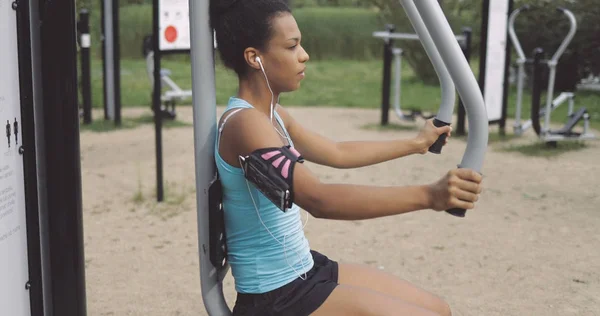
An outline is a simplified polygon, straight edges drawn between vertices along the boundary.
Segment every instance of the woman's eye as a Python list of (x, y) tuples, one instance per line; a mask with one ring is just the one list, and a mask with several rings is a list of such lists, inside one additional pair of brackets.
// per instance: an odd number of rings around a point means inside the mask
[(289, 49), (294, 49), (298, 46), (296, 45), (292, 45), (294, 46), (289, 47)]

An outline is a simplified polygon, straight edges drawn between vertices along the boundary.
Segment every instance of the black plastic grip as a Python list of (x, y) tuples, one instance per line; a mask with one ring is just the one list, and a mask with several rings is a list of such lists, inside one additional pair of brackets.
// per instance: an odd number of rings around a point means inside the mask
[(446, 210), (446, 212), (454, 216), (459, 217), (465, 217), (466, 213), (466, 210), (461, 208), (454, 208), (452, 209)]
[[(440, 154), (444, 145), (447, 135), (445, 132), (444, 134), (440, 135), (436, 142), (429, 148), (429, 152), (436, 154)], [(441, 121), (436, 118), (433, 121), (434, 126), (439, 127), (437, 128), (450, 125), (450, 123), (448, 123)]]

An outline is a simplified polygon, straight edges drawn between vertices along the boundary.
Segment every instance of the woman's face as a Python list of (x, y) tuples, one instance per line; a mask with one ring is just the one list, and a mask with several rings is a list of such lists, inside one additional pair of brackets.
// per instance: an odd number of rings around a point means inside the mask
[(292, 15), (287, 13), (275, 17), (272, 21), (273, 35), (267, 46), (267, 50), (260, 56), (273, 90), (280, 93), (297, 90), (300, 86), (300, 82), (305, 76), (305, 63), (309, 60), (309, 56), (300, 44), (301, 38), (301, 33), (295, 20)]

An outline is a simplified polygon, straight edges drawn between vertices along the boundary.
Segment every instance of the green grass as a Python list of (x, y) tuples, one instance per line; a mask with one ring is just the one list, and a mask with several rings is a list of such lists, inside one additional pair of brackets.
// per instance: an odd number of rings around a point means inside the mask
[[(80, 124), (80, 130), (83, 131), (97, 132), (97, 133), (114, 131), (120, 129), (130, 129), (135, 128), (141, 125), (148, 124), (154, 124), (154, 119), (152, 115), (143, 115), (143, 116), (131, 118), (122, 118), (120, 126), (116, 126), (113, 121), (100, 119), (94, 120), (88, 125)], [(186, 127), (191, 126), (191, 124), (184, 122), (176, 120), (171, 120), (165, 119), (162, 121), (162, 125), (165, 129), (177, 127)]]
[[(307, 76), (299, 90), (281, 95), (281, 104), (299, 106), (323, 106), (368, 108), (379, 109), (381, 104), (382, 62), (377, 60), (370, 61), (328, 60), (326, 61), (308, 61), (307, 66)], [(122, 107), (141, 106), (151, 108), (151, 85), (146, 73), (145, 60), (122, 60)], [(407, 64), (403, 62), (402, 83), (402, 96), (401, 100), (403, 109), (420, 109), (426, 112), (436, 112), (440, 102), (440, 88), (436, 85), (427, 85), (419, 82)], [(230, 96), (236, 94), (237, 80), (235, 74), (218, 64), (216, 70), (217, 104), (225, 104)], [(166, 58), (163, 62), (163, 67), (172, 70), (171, 78), (183, 89), (190, 89), (191, 85), (190, 63), (176, 58)], [(576, 107), (585, 106), (590, 114), (590, 124), (593, 128), (600, 129), (600, 92), (577, 92)], [(93, 76), (92, 81), (93, 105), (96, 109), (103, 105), (101, 61), (94, 60), (92, 65)], [(552, 115), (553, 122), (560, 123), (565, 122), (567, 105), (563, 104)], [(514, 118), (515, 91), (513, 87), (509, 95), (508, 118)], [(523, 97), (524, 118), (528, 118), (531, 97), (526, 90)], [(473, 69), (476, 69), (477, 61), (473, 61)], [(390, 110), (390, 117), (395, 114)], [(511, 128), (507, 127), (509, 133)]]

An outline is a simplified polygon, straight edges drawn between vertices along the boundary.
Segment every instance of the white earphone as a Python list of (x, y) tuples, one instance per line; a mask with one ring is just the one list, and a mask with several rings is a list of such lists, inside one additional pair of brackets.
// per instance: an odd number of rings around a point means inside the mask
[[(305, 280), (307, 279), (306, 272), (304, 272), (304, 276), (297, 271), (290, 263), (288, 259), (286, 243), (287, 236), (292, 235), (298, 231), (293, 231), (283, 236), (283, 242), (282, 242), (274, 236), (265, 224), (262, 219), (251, 190), (248, 181), (246, 180), (247, 187), (258, 217), (263, 226), (275, 241), (276, 241), (283, 247), (287, 263), (290, 268), (298, 275), (300, 279)], [(260, 57), (256, 55), (255, 61), (259, 63), (262, 72), (265, 78), (268, 88), (272, 95), (271, 102), (271, 110), (270, 114), (271, 122), (273, 117), (274, 104), (274, 95), (269, 83), (269, 81), (265, 71)], [(296, 250), (296, 254), (301, 258), (300, 261), (303, 267), (305, 267), (305, 262), (301, 255)], [(306, 219), (306, 220), (303, 224), (298, 230), (302, 230), (305, 228), (308, 221), (308, 213)], [(283, 135), (276, 129), (275, 129), (282, 137), (287, 138), (287, 136)]]
[(255, 60), (257, 62), (258, 62), (262, 72), (265, 78), (267, 85), (272, 97), (271, 99), (270, 110), (271, 108), (270, 114), (270, 118), (272, 122), (273, 117), (274, 103), (274, 94), (270, 86), (268, 78), (265, 71), (260, 57), (256, 55)]

